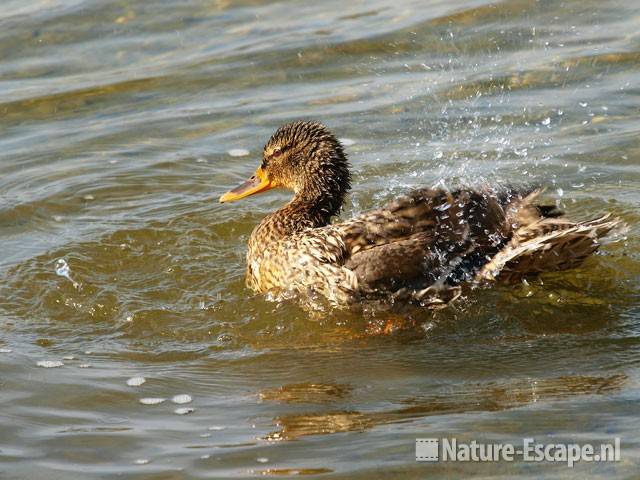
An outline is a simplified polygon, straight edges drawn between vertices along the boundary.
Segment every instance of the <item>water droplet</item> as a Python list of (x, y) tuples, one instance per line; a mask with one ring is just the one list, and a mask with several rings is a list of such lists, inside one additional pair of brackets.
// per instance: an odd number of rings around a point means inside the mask
[(259, 457), (255, 459), (257, 460), (256, 461), (260, 463), (266, 463), (270, 460), (266, 457)]
[(139, 402), (144, 405), (155, 405), (163, 403), (166, 399), (162, 398), (149, 397), (145, 398), (140, 398)]
[(138, 459), (133, 462), (133, 463), (137, 465), (145, 465), (151, 462), (150, 461), (149, 459)]
[(89, 200), (93, 200), (96, 198), (93, 195), (89, 194), (83, 196), (83, 199), (86, 200), (91, 201)]
[(69, 356), (65, 356), (64, 355), (63, 360), (73, 360), (76, 358), (72, 355), (67, 355)]
[(351, 146), (355, 144), (356, 143), (355, 140), (348, 138), (340, 138), (339, 141), (343, 146)]
[(77, 366), (80, 368), (90, 368), (90, 365), (88, 364), (81, 364)]
[(543, 120), (542, 120), (541, 124), (546, 126), (550, 125), (551, 121), (550, 117), (548, 117)]
[(64, 363), (60, 361), (42, 360), (44, 361), (39, 361), (37, 362), (37, 366), (44, 368), (55, 368), (64, 366)]
[(136, 376), (129, 378), (126, 382), (128, 386), (140, 386), (146, 382), (145, 378), (141, 376)]
[(12, 353), (12, 349), (6, 348), (0, 348), (0, 353)]
[(588, 105), (588, 103), (586, 102), (579, 102), (579, 104), (581, 107), (586, 108)]
[(220, 426), (214, 425), (216, 426), (211, 426), (207, 429), (209, 430), (214, 431), (221, 431), (226, 429), (226, 427), (224, 426)]
[(562, 188), (558, 188), (557, 191), (558, 196), (562, 197), (564, 193), (564, 192)]
[(200, 456), (200, 459), (204, 459), (203, 460), (211, 458), (210, 457), (210, 455), (209, 454), (205, 454), (205, 455)]
[(189, 403), (192, 401), (192, 397), (190, 395), (186, 394), (175, 395), (171, 400), (172, 402), (178, 404), (184, 404)]
[(192, 413), (196, 410), (195, 409), (191, 407), (181, 407), (174, 410), (174, 413), (180, 415), (184, 415)]
[(207, 438), (211, 437), (211, 434), (209, 433), (203, 433), (205, 434), (201, 434), (200, 437), (203, 438)]
[(232, 149), (228, 150), (228, 154), (233, 157), (241, 157), (249, 155), (249, 150), (240, 148), (235, 148), (237, 149)]

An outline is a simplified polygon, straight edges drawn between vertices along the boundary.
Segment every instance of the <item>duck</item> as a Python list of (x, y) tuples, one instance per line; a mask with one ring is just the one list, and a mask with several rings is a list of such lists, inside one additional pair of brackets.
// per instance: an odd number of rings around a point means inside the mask
[(246, 261), (246, 285), (258, 294), (287, 295), (322, 302), (336, 308), (354, 308), (369, 302), (416, 304), (429, 309), (445, 308), (460, 296), (464, 288), (474, 288), (498, 282), (513, 283), (541, 273), (575, 268), (596, 251), (605, 237), (622, 222), (610, 214), (584, 221), (572, 221), (554, 205), (544, 205), (537, 201), (543, 189), (537, 187), (489, 186), (449, 188), (429, 187), (414, 189), (379, 208), (342, 221), (331, 221), (340, 213), (351, 186), (351, 168), (343, 145), (324, 124), (314, 121), (296, 121), (279, 127), (264, 146), (261, 164), (249, 179), (220, 197), (220, 203), (233, 202), (277, 188), (293, 191), (293, 199), (263, 219), (253, 230), (248, 241)]

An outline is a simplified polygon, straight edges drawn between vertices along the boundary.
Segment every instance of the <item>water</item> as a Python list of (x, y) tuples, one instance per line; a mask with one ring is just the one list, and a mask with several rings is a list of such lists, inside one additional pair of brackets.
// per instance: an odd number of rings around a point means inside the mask
[[(446, 478), (475, 474), (513, 478), (635, 476), (640, 462), (640, 244), (637, 239), (640, 197), (640, 8), (630, 1), (597, 1), (471, 0), (419, 2), (280, 2), (67, 0), (5, 1), (0, 17), (0, 433), (0, 476), (4, 479), (164, 479), (320, 475), (324, 478)], [(463, 183), (538, 183), (548, 186), (547, 195), (580, 219), (611, 211), (630, 225), (628, 240), (609, 245), (581, 269), (519, 285), (469, 293), (456, 307), (436, 314), (413, 312), (408, 320), (419, 324), (391, 335), (371, 335), (386, 319), (342, 314), (310, 315), (291, 304), (277, 304), (253, 295), (243, 287), (245, 243), (254, 224), (287, 199), (287, 193), (272, 193), (230, 205), (218, 205), (217, 197), (256, 169), (263, 144), (279, 124), (301, 117), (322, 120), (344, 139), (354, 168), (354, 188), (344, 216), (376, 206), (410, 186)], [(415, 438), (452, 437), (479, 441), (606, 442), (621, 436), (622, 460), (616, 464), (582, 463), (572, 468), (551, 464), (427, 464), (414, 462)]]

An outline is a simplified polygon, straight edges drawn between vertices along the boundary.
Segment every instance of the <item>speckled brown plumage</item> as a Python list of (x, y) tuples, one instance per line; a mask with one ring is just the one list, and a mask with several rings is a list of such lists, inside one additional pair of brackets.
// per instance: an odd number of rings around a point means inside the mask
[[(247, 286), (258, 292), (290, 292), (310, 298), (325, 297), (333, 306), (351, 306), (370, 299), (389, 301), (413, 301), (432, 308), (443, 306), (458, 296), (462, 285), (503, 280), (512, 281), (529, 274), (575, 267), (598, 248), (598, 239), (609, 233), (620, 222), (607, 216), (574, 224), (553, 208), (536, 206), (534, 200), (540, 191), (523, 189), (423, 189), (411, 192), (383, 207), (340, 223), (330, 224), (331, 218), (339, 212), (350, 185), (349, 165), (341, 145), (325, 126), (315, 122), (296, 122), (279, 128), (265, 146), (262, 167), (256, 172), (262, 185), (257, 191), (267, 188), (284, 187), (294, 191), (294, 198), (285, 206), (265, 218), (253, 231), (248, 244), (247, 265)], [(221, 201), (230, 199), (227, 193)]]

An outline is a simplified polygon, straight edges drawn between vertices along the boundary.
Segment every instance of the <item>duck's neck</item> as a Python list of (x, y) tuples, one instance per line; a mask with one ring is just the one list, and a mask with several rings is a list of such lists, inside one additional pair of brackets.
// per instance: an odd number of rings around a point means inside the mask
[(296, 194), (292, 201), (275, 212), (265, 217), (252, 233), (252, 240), (259, 239), (263, 249), (270, 243), (310, 228), (316, 228), (328, 225), (332, 217), (339, 213), (343, 201), (342, 196), (331, 198), (325, 196), (317, 197), (307, 194)]

